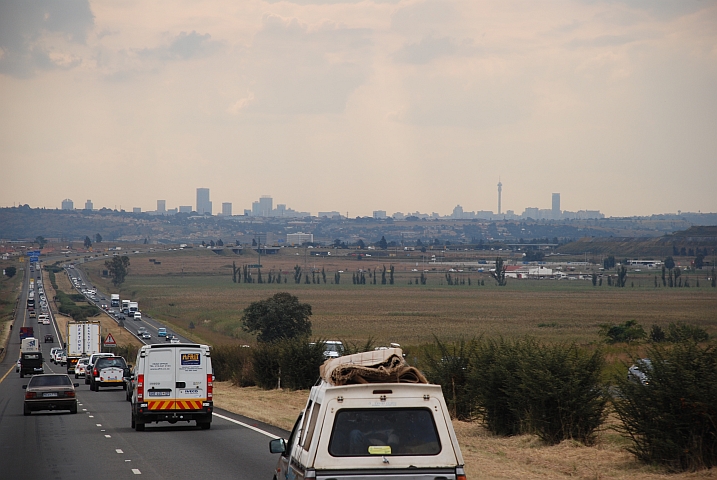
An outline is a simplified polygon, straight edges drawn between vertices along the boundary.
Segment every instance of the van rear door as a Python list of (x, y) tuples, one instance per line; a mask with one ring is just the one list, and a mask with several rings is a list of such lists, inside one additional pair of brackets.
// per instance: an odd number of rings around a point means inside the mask
[(202, 402), (208, 400), (213, 400), (207, 396), (207, 385), (208, 379), (207, 375), (212, 373), (209, 364), (209, 357), (205, 355), (205, 350), (201, 348), (180, 346), (172, 349), (176, 352), (176, 394), (175, 396), (176, 404), (175, 408), (179, 410), (198, 410), (202, 409)]
[(145, 364), (145, 398), (148, 410), (152, 411), (161, 410), (169, 410), (174, 408), (175, 392), (175, 370), (176, 362), (175, 349), (165, 348), (152, 348), (147, 350), (147, 356)]

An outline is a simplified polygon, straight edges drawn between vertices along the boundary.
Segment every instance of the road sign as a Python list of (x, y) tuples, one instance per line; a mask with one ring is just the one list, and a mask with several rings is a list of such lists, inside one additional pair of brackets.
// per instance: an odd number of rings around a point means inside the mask
[(104, 342), (104, 346), (116, 346), (116, 342), (111, 333), (108, 333), (108, 334)]

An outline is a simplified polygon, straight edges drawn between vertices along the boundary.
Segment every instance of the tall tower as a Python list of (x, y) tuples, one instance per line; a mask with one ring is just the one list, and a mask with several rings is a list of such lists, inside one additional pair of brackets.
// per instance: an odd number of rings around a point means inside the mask
[(502, 188), (502, 184), (499, 178), (499, 183), (497, 184), (498, 190), (498, 215), (502, 215), (501, 204)]
[(210, 195), (209, 188), (197, 188), (197, 213), (201, 214), (205, 214), (212, 215), (212, 203), (210, 200)]
[(561, 215), (560, 200), (560, 193), (553, 193), (552, 196), (552, 218), (558, 220), (556, 219), (560, 219)]

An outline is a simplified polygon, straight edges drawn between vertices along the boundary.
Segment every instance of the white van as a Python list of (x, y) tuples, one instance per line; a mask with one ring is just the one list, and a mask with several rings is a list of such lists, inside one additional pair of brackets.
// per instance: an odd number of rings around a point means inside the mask
[[(414, 480), (466, 480), (463, 459), (440, 387), (429, 384), (415, 368), (405, 365), (399, 347), (346, 356), (327, 360), (322, 367), (320, 384), (312, 388), (305, 410), (300, 414), (288, 440), (278, 439), (270, 441), (270, 452), (281, 454), (274, 475), (274, 480), (288, 478), (326, 480), (367, 480), (371, 479)], [(389, 372), (385, 377), (380, 371)]]
[(155, 344), (142, 346), (138, 353), (132, 377), (133, 390), (131, 400), (131, 427), (138, 431), (144, 430), (147, 423), (166, 421), (173, 424), (179, 421), (196, 421), (198, 426), (205, 430), (211, 427), (213, 404), (213, 373), (209, 346), (197, 344), (180, 343), (176, 344)]

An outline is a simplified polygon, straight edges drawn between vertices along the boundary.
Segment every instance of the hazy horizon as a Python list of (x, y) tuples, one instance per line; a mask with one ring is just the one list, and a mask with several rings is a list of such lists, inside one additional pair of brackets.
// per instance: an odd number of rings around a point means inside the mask
[(560, 192), (562, 211), (596, 210), (617, 217), (684, 212), (717, 212), (717, 1), (570, 0), (543, 2), (498, 2), (463, 0), (345, 0), (120, 2), (75, 0), (64, 2), (7, 0), (0, 3), (0, 206), (60, 207), (62, 200), (70, 197), (80, 209), (89, 198), (96, 207), (155, 210), (157, 199), (166, 200), (167, 209), (196, 204), (196, 187), (209, 187), (215, 215), (227, 201), (239, 215), (263, 194), (299, 212), (339, 211), (350, 216), (370, 216), (374, 210), (450, 214), (457, 204), (466, 211), (497, 210), (497, 182), (503, 182), (502, 211), (551, 207), (551, 193)]

